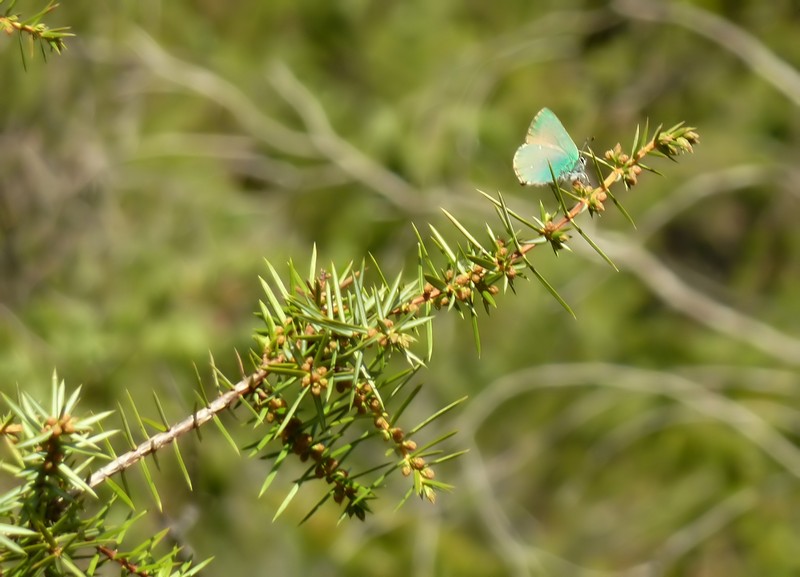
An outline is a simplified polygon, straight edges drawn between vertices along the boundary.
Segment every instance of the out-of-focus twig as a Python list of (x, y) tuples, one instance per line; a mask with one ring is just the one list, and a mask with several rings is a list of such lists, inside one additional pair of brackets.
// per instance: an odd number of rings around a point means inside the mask
[[(800, 478), (800, 450), (771, 423), (740, 402), (708, 389), (702, 384), (675, 374), (603, 363), (575, 363), (547, 365), (529, 368), (504, 376), (483, 388), (464, 412), (459, 429), (466, 434), (476, 437), (482, 426), (498, 411), (518, 397), (535, 393), (544, 389), (570, 389), (576, 387), (592, 387), (661, 396), (672, 400), (700, 419), (716, 421), (728, 426), (731, 431), (751, 442), (772, 458), (791, 476)], [(578, 566), (533, 544), (505, 514), (498, 487), (497, 474), (505, 474), (502, 468), (486, 461), (478, 446), (474, 447), (462, 460), (465, 481), (470, 485), (485, 527), (506, 560), (506, 570), (515, 575), (529, 575), (533, 566), (569, 571), (569, 575), (596, 575), (603, 574)], [(723, 496), (663, 541), (649, 560), (613, 574), (634, 577), (653, 574), (656, 569), (674, 561), (726, 526), (758, 503), (758, 492), (752, 487), (747, 487), (732, 495)]]
[(228, 161), (233, 171), (242, 176), (258, 179), (294, 191), (302, 191), (342, 185), (352, 181), (350, 177), (342, 172), (338, 167), (325, 163), (304, 167), (280, 158), (267, 156), (255, 150), (253, 139), (249, 137), (225, 134), (171, 133), (164, 132), (142, 139), (136, 154), (137, 160), (170, 156), (209, 158)]
[(424, 202), (421, 193), (399, 176), (371, 159), (338, 135), (333, 129), (321, 104), (313, 95), (297, 78), (285, 64), (278, 62), (271, 67), (269, 77), (276, 91), (294, 108), (305, 124), (310, 138), (316, 150), (333, 162), (356, 180), (382, 195), (393, 203), (398, 203), (406, 207), (416, 206)]
[(643, 247), (619, 236), (606, 233), (595, 235), (606, 253), (626, 271), (634, 275), (667, 305), (693, 319), (698, 323), (725, 335), (730, 339), (744, 343), (774, 358), (793, 366), (800, 366), (800, 340), (733, 308), (722, 304), (700, 291), (693, 288)]
[(725, 193), (740, 191), (776, 178), (776, 172), (774, 167), (763, 165), (748, 164), (734, 166), (715, 171), (706, 172), (687, 182), (647, 210), (645, 214), (637, 219), (637, 241), (640, 245), (642, 240), (649, 238), (671, 221), (678, 215), (706, 198)]
[(266, 115), (235, 85), (210, 71), (170, 55), (151, 37), (141, 30), (133, 32), (128, 42), (144, 64), (154, 73), (168, 81), (185, 87), (204, 96), (229, 112), (246, 132), (253, 135), (276, 150), (303, 158), (313, 158), (318, 157), (306, 134), (288, 128)]
[[(300, 158), (326, 161), (350, 179), (361, 183), (395, 205), (405, 210), (426, 211), (427, 197), (406, 181), (366, 155), (336, 133), (333, 129), (321, 104), (284, 64), (273, 64), (269, 77), (275, 89), (297, 113), (305, 124), (308, 132), (293, 130), (265, 114), (236, 86), (211, 71), (174, 57), (161, 48), (158, 43), (143, 31), (137, 31), (131, 37), (130, 44), (143, 63), (153, 72), (162, 78), (204, 96), (229, 112), (245, 131), (278, 152)], [(281, 170), (275, 178), (286, 181), (287, 170)], [(296, 170), (287, 179), (296, 180)], [(326, 171), (326, 177), (330, 180), (330, 171)], [(306, 183), (303, 188), (311, 187)]]
[(642, 0), (616, 0), (611, 5), (616, 11), (627, 18), (672, 23), (704, 36), (740, 58), (754, 73), (759, 75), (774, 86), (796, 104), (800, 106), (800, 73), (793, 67), (777, 56), (755, 37), (727, 20), (702, 9), (685, 3), (671, 2), (654, 2)]

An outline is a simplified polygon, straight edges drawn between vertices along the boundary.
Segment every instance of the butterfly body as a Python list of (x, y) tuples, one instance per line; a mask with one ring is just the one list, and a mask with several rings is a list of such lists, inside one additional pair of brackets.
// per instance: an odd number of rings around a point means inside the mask
[(521, 184), (539, 186), (552, 183), (554, 173), (557, 181), (587, 180), (584, 170), (584, 164), (577, 147), (555, 114), (547, 108), (543, 108), (536, 115), (531, 123), (526, 136), (525, 143), (518, 148), (514, 156), (513, 165), (515, 173)]

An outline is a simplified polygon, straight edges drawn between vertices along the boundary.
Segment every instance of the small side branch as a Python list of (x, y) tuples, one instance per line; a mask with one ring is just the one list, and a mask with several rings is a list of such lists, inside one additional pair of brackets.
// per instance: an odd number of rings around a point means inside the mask
[(228, 408), (241, 397), (251, 391), (263, 382), (268, 373), (265, 369), (260, 369), (234, 385), (232, 389), (218, 397), (207, 406), (197, 411), (166, 431), (150, 438), (143, 442), (134, 449), (120, 456), (94, 473), (90, 478), (88, 484), (92, 487), (98, 486), (106, 479), (130, 467), (148, 455), (154, 453), (164, 446), (175, 441), (182, 435), (205, 424), (217, 414)]

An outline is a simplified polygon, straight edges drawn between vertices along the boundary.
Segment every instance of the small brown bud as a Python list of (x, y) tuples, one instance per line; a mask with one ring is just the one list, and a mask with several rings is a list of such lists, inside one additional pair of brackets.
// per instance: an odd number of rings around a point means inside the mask
[(414, 441), (409, 439), (409, 440), (404, 441), (402, 444), (403, 448), (409, 451), (415, 451), (417, 448), (417, 443)]
[(423, 458), (419, 457), (415, 457), (410, 460), (410, 463), (411, 467), (417, 470), (421, 470), (426, 466), (425, 461)]

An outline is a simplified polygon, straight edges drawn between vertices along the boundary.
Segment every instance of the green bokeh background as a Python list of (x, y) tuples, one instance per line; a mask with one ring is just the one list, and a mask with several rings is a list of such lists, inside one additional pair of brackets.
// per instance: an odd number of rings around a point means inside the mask
[[(797, 448), (800, 351), (800, 237), (794, 224), (800, 209), (800, 73), (800, 5), (795, 1), (617, 2), (519, 0), (184, 2), (70, 2), (58, 9), (48, 23), (71, 25), (76, 35), (64, 56), (29, 59), (23, 71), (15, 38), (0, 38), (0, 391), (23, 389), (46, 398), (53, 368), (72, 386), (82, 385), (86, 411), (129, 406), (128, 393), (142, 412), (155, 417), (153, 390), (176, 421), (194, 407), (195, 363), (209, 384), (208, 351), (233, 379), (237, 374), (235, 351), (250, 347), (265, 258), (279, 266), (290, 258), (305, 267), (315, 242), (322, 262), (346, 263), (372, 253), (388, 273), (413, 269), (416, 249), (412, 226), (435, 225), (457, 239), (439, 210), (445, 208), (476, 230), (496, 217), (476, 189), (503, 193), (517, 212), (537, 215), (539, 202), (552, 203), (548, 190), (519, 188), (509, 162), (532, 117), (543, 105), (554, 109), (579, 145), (589, 136), (596, 151), (631, 143), (637, 124), (686, 122), (699, 128), (701, 144), (678, 164), (658, 162), (664, 176), (647, 175), (621, 199), (638, 224), (635, 231), (614, 208), (585, 226), (620, 267), (614, 273), (576, 238), (573, 253), (535, 252), (535, 262), (577, 313), (574, 320), (536, 283), (520, 284), (481, 325), (483, 349), (478, 359), (467, 322), (441, 312), (435, 322), (435, 352), (410, 422), (468, 393), (465, 409), (437, 423), (440, 430), (460, 429), (450, 447), (472, 449), (468, 456), (437, 471), (438, 478), (458, 486), (435, 505), (411, 502), (396, 512), (393, 507), (407, 487), (393, 480), (367, 521), (336, 523), (339, 511), (332, 503), (301, 527), (296, 526), (323, 488), (306, 488), (277, 522), (270, 521), (290, 485), (291, 471), (262, 499), (255, 498), (269, 464), (238, 458), (214, 429), (182, 443), (196, 490), (188, 494), (170, 454), (159, 459), (164, 515), (147, 519), (141, 532), (171, 525), (176, 539), (200, 557), (216, 556), (206, 575), (522, 576), (643, 575), (737, 576), (798, 574), (800, 452)], [(227, 423), (245, 445), (252, 433), (230, 416)], [(143, 508), (154, 508), (145, 488), (134, 490)], [(35, 3), (18, 3), (17, 10), (33, 14)]]

